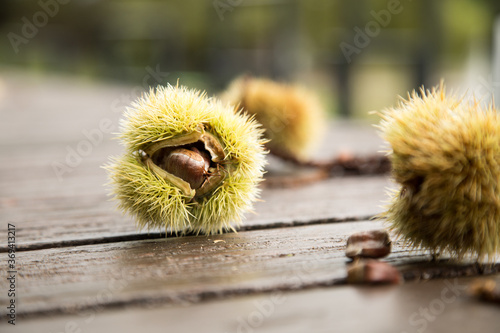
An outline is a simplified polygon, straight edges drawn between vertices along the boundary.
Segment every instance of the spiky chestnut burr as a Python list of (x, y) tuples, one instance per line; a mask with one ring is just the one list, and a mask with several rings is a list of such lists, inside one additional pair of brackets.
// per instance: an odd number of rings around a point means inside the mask
[(324, 134), (326, 120), (326, 115), (317, 97), (310, 91), (298, 86), (280, 83), (265, 79), (260, 79), (244, 76), (234, 80), (221, 95), (222, 100), (235, 106), (236, 109), (240, 109), (253, 115), (265, 127), (265, 135), (269, 140), (267, 146), (273, 155), (283, 160), (301, 167), (314, 168), (317, 172), (311, 177), (307, 176), (301, 178), (296, 175), (292, 180), (281, 177), (267, 179), (265, 184), (269, 186), (293, 186), (319, 180), (338, 174), (378, 174), (387, 172), (390, 166), (386, 157), (381, 155), (367, 156), (342, 156), (322, 161), (311, 160), (310, 155), (314, 146)]
[(411, 245), (431, 250), (435, 256), (445, 250), (460, 259), (467, 254), (477, 255), (478, 259), (491, 258), (500, 250), (500, 115), (493, 107), (483, 108), (475, 100), (472, 104), (445, 94), (444, 84), (429, 91), (421, 90), (421, 97), (414, 92), (396, 108), (388, 109), (380, 114), (382, 118), (379, 126), (383, 137), (390, 145), (389, 157), (393, 168), (392, 174), (395, 181), (400, 184), (400, 189), (394, 192), (388, 210), (380, 216), (388, 220), (392, 229)]
[(221, 99), (255, 116), (256, 120), (265, 127), (265, 136), (270, 140), (268, 144), (271, 153), (290, 156), (302, 160), (308, 158), (312, 148), (321, 138), (325, 128), (325, 113), (319, 101), (313, 93), (299, 86), (283, 84), (266, 79), (261, 79), (245, 76), (236, 79), (231, 83), (226, 91), (221, 94)]
[(152, 89), (128, 108), (122, 121), (120, 139), (126, 150), (123, 156), (115, 158), (105, 167), (108, 171), (113, 194), (121, 209), (135, 216), (140, 227), (163, 227), (174, 232), (190, 231), (195, 233), (212, 234), (233, 228), (232, 223), (239, 224), (243, 213), (250, 210), (259, 193), (257, 186), (262, 179), (265, 162), (265, 151), (263, 147), (262, 130), (255, 120), (244, 114), (234, 112), (232, 108), (224, 105), (218, 100), (207, 98), (205, 94), (182, 87), (169, 86)]

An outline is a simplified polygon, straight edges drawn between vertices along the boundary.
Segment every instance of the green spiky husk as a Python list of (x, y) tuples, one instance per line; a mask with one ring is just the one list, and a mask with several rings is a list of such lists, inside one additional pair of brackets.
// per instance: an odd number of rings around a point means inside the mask
[(383, 119), (380, 124), (382, 135), (392, 148), (389, 152), (393, 168), (392, 176), (402, 187), (393, 193), (392, 199), (387, 211), (380, 216), (387, 218), (391, 229), (411, 245), (428, 249), (435, 253), (448, 252), (461, 259), (467, 254), (477, 255), (479, 258), (492, 257), (500, 251), (500, 115), (491, 107), (484, 109), (477, 103), (469, 103), (447, 96), (442, 85), (430, 91), (421, 91), (422, 98), (415, 93), (396, 108), (387, 110), (381, 114)]
[(265, 134), (269, 141), (268, 146), (271, 151), (276, 151), (302, 159), (307, 159), (315, 145), (319, 142), (325, 130), (325, 123), (326, 115), (317, 97), (310, 91), (297, 85), (291, 85), (280, 83), (265, 79), (246, 77), (236, 78), (221, 95), (221, 99), (255, 116), (258, 122), (262, 124), (265, 129)]
[[(142, 228), (164, 228), (176, 232), (191, 232), (209, 234), (220, 233), (240, 223), (244, 212), (250, 211), (259, 194), (258, 185), (262, 180), (265, 157), (261, 129), (256, 121), (243, 114), (236, 113), (216, 100), (207, 98), (205, 94), (182, 87), (167, 86), (152, 90), (136, 102), (128, 109), (121, 123), (121, 133), (119, 137), (127, 150), (123, 156), (114, 158), (107, 167), (113, 194), (121, 209), (136, 217), (138, 225)], [(137, 158), (137, 153), (152, 143), (199, 131), (201, 127), (207, 129), (221, 141), (226, 157), (223, 163), (227, 163), (229, 172), (221, 185), (208, 195), (191, 201), (180, 189), (154, 173)]]

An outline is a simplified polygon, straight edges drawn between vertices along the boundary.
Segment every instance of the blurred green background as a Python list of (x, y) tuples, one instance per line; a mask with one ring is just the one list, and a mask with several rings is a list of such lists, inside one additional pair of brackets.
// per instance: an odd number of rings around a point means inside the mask
[[(57, 73), (101, 81), (126, 83), (143, 86), (178, 82), (214, 94), (225, 88), (230, 81), (241, 73), (300, 83), (316, 90), (333, 116), (368, 117), (368, 112), (393, 105), (399, 96), (422, 85), (436, 85), (443, 77), (449, 86), (472, 91), (489, 98), (494, 82), (492, 75), (494, 21), (500, 10), (500, 1), (496, 0), (267, 0), (109, 0), (43, 0), (39, 1), (17, 0), (2, 0), (0, 14), (0, 29), (3, 36), (0, 45), (0, 69), (9, 70), (13, 68), (41, 75)], [(156, 71), (159, 75), (147, 75)]]

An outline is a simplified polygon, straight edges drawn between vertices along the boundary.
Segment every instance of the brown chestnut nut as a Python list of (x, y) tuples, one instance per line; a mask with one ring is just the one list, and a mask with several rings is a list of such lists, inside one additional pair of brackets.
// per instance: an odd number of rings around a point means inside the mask
[(209, 158), (205, 156), (196, 148), (187, 149), (183, 148), (179, 148), (170, 152), (164, 159), (161, 167), (168, 172), (184, 180), (189, 183), (192, 189), (199, 189), (207, 178), (210, 162)]
[(384, 230), (373, 230), (369, 231), (364, 231), (353, 234), (347, 239), (346, 256), (350, 258), (379, 258), (387, 256), (391, 250), (391, 241), (388, 232)]
[(364, 261), (363, 260), (354, 262), (348, 269), (347, 276), (347, 282), (350, 284), (399, 284), (403, 280), (400, 272), (393, 266), (385, 262), (373, 260)]
[(222, 183), (227, 174), (226, 167), (228, 163), (224, 162), (225, 154), (223, 149), (217, 138), (205, 131), (196, 132), (178, 137), (174, 139), (159, 141), (150, 145), (143, 151), (138, 151), (137, 157), (151, 170), (158, 176), (166, 180), (180, 189), (189, 199), (189, 201), (199, 199), (210, 193)]
[(469, 290), (469, 294), (480, 299), (481, 300), (500, 304), (500, 289), (497, 285), (496, 281), (491, 279), (485, 280), (477, 280), (472, 283)]

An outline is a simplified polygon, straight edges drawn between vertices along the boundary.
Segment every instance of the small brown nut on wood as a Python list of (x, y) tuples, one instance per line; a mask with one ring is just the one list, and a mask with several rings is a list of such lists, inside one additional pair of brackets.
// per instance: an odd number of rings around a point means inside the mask
[(384, 230), (373, 230), (369, 231), (364, 231), (353, 234), (347, 239), (346, 256), (350, 258), (379, 258), (387, 256), (391, 250), (391, 241), (388, 232)]
[(472, 283), (468, 292), (473, 296), (485, 301), (500, 304), (500, 288), (494, 280), (489, 279), (485, 280), (477, 280)]
[(195, 148), (189, 149), (179, 148), (172, 151), (167, 155), (165, 157), (161, 166), (168, 172), (188, 182), (193, 189), (199, 189), (208, 177), (208, 172), (210, 164), (210, 159), (197, 149)]
[(401, 274), (395, 267), (385, 262), (373, 260), (367, 261), (357, 261), (348, 268), (347, 281), (350, 284), (400, 284), (403, 280)]

